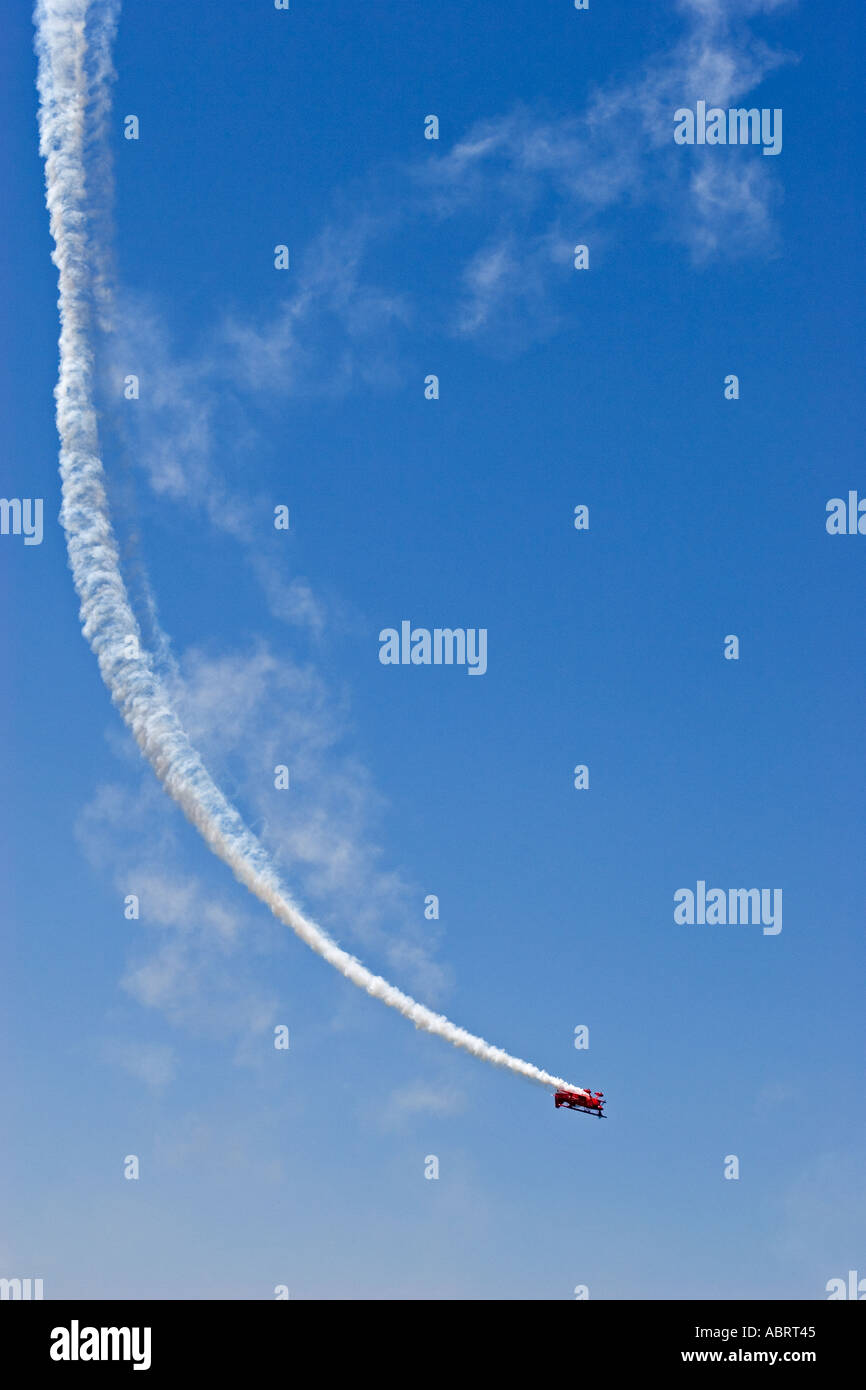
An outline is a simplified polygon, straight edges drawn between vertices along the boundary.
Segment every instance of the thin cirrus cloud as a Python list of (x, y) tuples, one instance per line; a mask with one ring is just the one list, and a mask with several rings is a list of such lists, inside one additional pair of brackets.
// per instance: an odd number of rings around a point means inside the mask
[(160, 1093), (174, 1080), (176, 1073), (176, 1059), (174, 1050), (170, 1045), (151, 1043), (130, 1043), (120, 1039), (104, 1045), (106, 1059), (121, 1067), (131, 1076), (142, 1083), (153, 1093)]
[[(516, 346), (552, 332), (561, 321), (557, 290), (570, 267), (575, 241), (593, 235), (602, 246), (608, 236), (604, 214), (631, 208), (649, 212), (657, 236), (685, 246), (694, 261), (773, 252), (777, 236), (772, 211), (781, 194), (779, 173), (749, 148), (678, 148), (673, 141), (673, 111), (700, 99), (723, 107), (741, 100), (793, 56), (772, 47), (753, 32), (748, 19), (777, 10), (786, 0), (681, 0), (686, 32), (672, 47), (650, 58), (636, 74), (597, 87), (579, 112), (549, 117), (525, 106), (478, 122), (450, 147), (427, 144), (419, 159), (386, 173), (375, 169), (339, 202), (334, 218), (297, 257), (291, 290), (265, 322), (229, 309), (209, 335), (211, 348), (183, 364), (147, 347), (148, 313), (140, 306), (130, 320), (158, 386), (147, 464), (154, 489), (174, 495), (219, 496), (220, 479), (214, 473), (214, 413), (245, 393), (262, 400), (342, 394), (356, 387), (396, 385), (401, 379), (397, 349), (401, 332), (422, 319), (426, 329), (500, 345), (503, 326)], [(408, 228), (421, 229), (432, 221), (461, 227), (454, 261), (428, 273), (426, 286), (374, 283), (367, 271), (374, 255), (381, 281), (384, 247)], [(254, 443), (237, 417), (230, 435), (235, 450)], [(226, 525), (222, 503), (213, 518), (216, 525)]]
[[(138, 505), (129, 479), (142, 472), (158, 505), (185, 509), (194, 517), (204, 519), (216, 535), (234, 540), (262, 591), (271, 616), (319, 638), (326, 626), (326, 609), (302, 574), (285, 578), (285, 547), (273, 529), (274, 498), (241, 490), (235, 479), (248, 478), (262, 439), (249, 424), (235, 392), (226, 390), (218, 345), (184, 358), (172, 349), (169, 331), (153, 304), (127, 291), (118, 296), (114, 312), (118, 330), (103, 342), (103, 392), (109, 409), (114, 454), (128, 464), (123, 487), (115, 481), (111, 498), (116, 519), (126, 530), (127, 561), (131, 560), (139, 608), (150, 614), (146, 627), (156, 647), (161, 645), (155, 601), (138, 555)], [(117, 386), (127, 375), (131, 343), (143, 393), (134, 411), (117, 409)]]
[[(343, 748), (349, 712), (310, 664), (301, 665), (261, 644), (235, 656), (190, 653), (175, 699), (187, 727), (208, 756), (226, 765), (251, 816), (278, 859), (300, 883), (304, 893), (338, 932), (349, 931), (355, 944), (379, 954), (428, 996), (438, 1000), (448, 990), (449, 974), (433, 959), (438, 940), (435, 923), (420, 922), (423, 893), (396, 871), (385, 868), (374, 831), (385, 808), (363, 763)], [(286, 796), (274, 790), (273, 769), (282, 763), (291, 767), (292, 793)], [(257, 750), (252, 765), (248, 750)]]
[(495, 224), (461, 269), (451, 329), (465, 337), (485, 337), (501, 346), (503, 331), (515, 346), (554, 330), (561, 320), (554, 291), (570, 268), (574, 243), (590, 239), (605, 244), (605, 213), (631, 208), (648, 211), (660, 236), (685, 246), (695, 264), (720, 256), (772, 253), (777, 241), (772, 212), (780, 193), (778, 175), (750, 149), (689, 148), (686, 159), (673, 141), (673, 111), (700, 99), (723, 107), (742, 99), (791, 56), (772, 49), (743, 23), (749, 16), (778, 8), (777, 0), (716, 3), (711, 0), (690, 0), (682, 6), (689, 20), (687, 32), (672, 49), (649, 60), (637, 76), (598, 88), (581, 113), (546, 119), (527, 107), (476, 124), (453, 148), (433, 158), (415, 174), (423, 196), (438, 219), (478, 218), (485, 209), (495, 209)]
[[(673, 47), (650, 58), (636, 74), (598, 86), (580, 112), (550, 117), (524, 106), (477, 123), (450, 147), (427, 144), (420, 158), (381, 177), (381, 169), (338, 198), (334, 216), (298, 255), (287, 295), (266, 320), (226, 308), (186, 357), (175, 350), (167, 324), (151, 302), (127, 291), (118, 298), (119, 331), (105, 347), (111, 381), (121, 380), (129, 344), (148, 388), (134, 413), (124, 412), (123, 429), (133, 430), (133, 454), (156, 498), (191, 508), (241, 545), (272, 616), (321, 637), (332, 615), (303, 575), (285, 579), (282, 561), (264, 543), (262, 522), (270, 500), (241, 495), (235, 479), (247, 481), (262, 440), (244, 404), (277, 405), (287, 398), (317, 400), (359, 389), (397, 387), (402, 380), (401, 351), (406, 330), (423, 321), (426, 331), (469, 340), (497, 354), (519, 352), (563, 324), (563, 288), (577, 241), (593, 242), (594, 265), (602, 253), (610, 256), (607, 213), (633, 210), (651, 218), (652, 236), (685, 247), (695, 264), (719, 257), (772, 254), (778, 242), (773, 210), (781, 196), (780, 174), (750, 148), (678, 148), (673, 141), (673, 112), (700, 99), (723, 107), (742, 100), (791, 57), (757, 37), (748, 20), (781, 8), (782, 0), (681, 0), (686, 30)], [(428, 265), (424, 283), (383, 285), (384, 248), (404, 233), (432, 225), (447, 225), (455, 240), (453, 253)]]
[(393, 1090), (383, 1108), (380, 1118), (385, 1128), (400, 1128), (417, 1116), (430, 1116), (445, 1118), (459, 1115), (465, 1111), (468, 1101), (466, 1093), (455, 1085), (433, 1083), (424, 1078), (416, 1078), (411, 1082)]
[[(78, 815), (76, 838), (98, 871), (110, 863), (120, 905), (133, 893), (139, 900), (139, 918), (123, 921), (129, 936), (127, 959), (121, 981), (122, 990), (138, 1005), (157, 1012), (171, 1024), (198, 1036), (233, 1038), (243, 1050), (275, 1019), (278, 998), (263, 982), (258, 958), (276, 945), (278, 930), (255, 913), (214, 901), (210, 888), (184, 866), (183, 835), (165, 812), (164, 795), (144, 777), (135, 789), (117, 784), (101, 785)], [(172, 1081), (174, 1070), (147, 1068), (147, 1075), (129, 1059), (160, 1045), (138, 1037), (134, 1046), (118, 1042), (110, 1047), (111, 1058), (152, 1088)]]
[[(276, 396), (343, 392), (358, 384), (388, 384), (400, 376), (394, 366), (399, 331), (422, 320), (426, 330), (476, 340), (480, 347), (516, 351), (555, 331), (563, 319), (559, 303), (576, 242), (590, 237), (603, 248), (609, 236), (605, 215), (630, 209), (650, 215), (655, 235), (685, 248), (696, 265), (718, 256), (770, 255), (778, 244), (773, 210), (781, 195), (779, 174), (750, 149), (679, 148), (673, 142), (674, 110), (702, 99), (722, 107), (741, 100), (791, 57), (757, 37), (746, 20), (779, 8), (783, 0), (742, 0), (724, 4), (703, 0), (685, 0), (686, 32), (671, 49), (652, 57), (636, 75), (598, 87), (580, 112), (551, 117), (525, 106), (476, 123), (450, 147), (429, 144), (420, 158), (381, 179), (374, 170), (354, 198), (364, 213), (350, 213), (313, 242), (301, 259), (301, 285), (264, 324), (230, 318), (223, 327), (229, 371), (252, 391)], [(425, 285), (384, 287), (365, 278), (365, 257), (375, 249), (380, 267), (382, 245), (407, 229), (424, 227), (453, 223), (456, 243), (453, 262), (427, 272)]]
[[(435, 922), (420, 923), (423, 892), (386, 866), (374, 832), (384, 807), (361, 761), (343, 751), (347, 713), (312, 668), (275, 655), (263, 641), (242, 652), (215, 655), (192, 649), (166, 678), (186, 726), (235, 799), (240, 799), (261, 839), (335, 933), (387, 963), (388, 968), (430, 999), (443, 999), (452, 979), (436, 958), (439, 936)], [(145, 773), (136, 787), (100, 786), (78, 818), (78, 839), (97, 868), (111, 862), (119, 899), (134, 892), (140, 900), (140, 919), (129, 923), (132, 940), (121, 986), (135, 1002), (196, 1034), (232, 1036), (245, 1056), (254, 1040), (276, 1021), (280, 1005), (264, 961), (284, 951), (284, 937), (274, 922), (254, 910), (214, 901), (211, 890), (185, 867), (185, 838), (180, 825), (167, 815), (164, 795)], [(273, 770), (280, 762), (291, 766), (292, 790), (286, 795), (274, 789)]]

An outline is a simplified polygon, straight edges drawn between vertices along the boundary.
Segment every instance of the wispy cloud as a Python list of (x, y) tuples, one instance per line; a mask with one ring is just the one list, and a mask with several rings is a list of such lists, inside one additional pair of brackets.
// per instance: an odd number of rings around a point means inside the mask
[[(115, 330), (103, 342), (103, 393), (111, 421), (111, 438), (117, 454), (143, 476), (156, 502), (206, 522), (216, 534), (234, 541), (260, 586), (271, 616), (320, 637), (326, 625), (325, 607), (304, 575), (286, 576), (286, 547), (291, 551), (291, 537), (273, 531), (274, 507), (285, 500), (249, 488), (263, 444), (230, 377), (252, 370), (241, 345), (212, 341), (183, 355), (173, 346), (168, 328), (153, 304), (136, 294), (118, 296)], [(126, 529), (126, 559), (137, 554), (136, 503), (128, 497), (127, 475), (111, 489), (115, 516)], [(130, 373), (140, 378), (140, 399), (121, 402), (123, 384)], [(138, 575), (147, 606), (154, 604), (144, 579)]]
[(130, 1075), (141, 1082), (153, 1093), (160, 1093), (174, 1080), (176, 1073), (176, 1062), (174, 1048), (164, 1044), (115, 1040), (104, 1047), (106, 1059), (120, 1066)]
[[(261, 641), (247, 652), (212, 656), (200, 651), (189, 652), (175, 699), (189, 730), (207, 755), (228, 768), (238, 795), (271, 850), (338, 935), (348, 935), (356, 946), (375, 953), (430, 998), (442, 998), (450, 979), (433, 957), (440, 941), (437, 925), (423, 919), (423, 894), (398, 872), (383, 867), (383, 852), (374, 835), (386, 808), (365, 765), (345, 748), (350, 713), (344, 696), (326, 684), (313, 666), (277, 656)], [(291, 783), (288, 791), (274, 790), (274, 767), (289, 766)]]
[(527, 338), (514, 332), (516, 309), (529, 329), (549, 333), (562, 319), (557, 304), (574, 243), (607, 237), (610, 213), (642, 207), (651, 212), (663, 237), (686, 246), (694, 262), (773, 251), (777, 239), (771, 211), (779, 196), (778, 175), (748, 149), (692, 149), (686, 153), (673, 142), (673, 111), (702, 99), (712, 105), (729, 106), (754, 88), (791, 57), (771, 48), (744, 23), (751, 16), (778, 8), (775, 0), (720, 4), (710, 0), (685, 0), (686, 34), (669, 50), (652, 57), (637, 74), (600, 85), (581, 112), (547, 117), (525, 106), (478, 123), (450, 149), (431, 156), (414, 174), (433, 212), (440, 220), (493, 217), (482, 247), (471, 253), (461, 272), (457, 308), (450, 322), (454, 331), (501, 343), (503, 331), (516, 344)]
[(419, 1079), (394, 1090), (389, 1097), (384, 1110), (384, 1121), (387, 1127), (401, 1127), (408, 1121), (418, 1116), (444, 1118), (460, 1114), (466, 1109), (467, 1101), (465, 1093), (454, 1085), (432, 1083), (424, 1079)]
[[(261, 641), (244, 652), (217, 655), (191, 650), (169, 678), (173, 699), (192, 736), (274, 856), (336, 934), (377, 959), (430, 999), (442, 999), (450, 985), (450, 975), (435, 958), (441, 937), (436, 924), (423, 919), (423, 893), (400, 873), (385, 867), (376, 831), (386, 808), (362, 762), (344, 750), (349, 713), (343, 696), (328, 687), (314, 668), (277, 656)], [(129, 924), (133, 942), (122, 982), (125, 991), (140, 1004), (197, 1033), (234, 1036), (241, 1048), (276, 1021), (277, 1003), (263, 959), (283, 945), (280, 930), (269, 918), (214, 899), (208, 887), (185, 867), (184, 837), (167, 813), (163, 794), (145, 775), (135, 787), (102, 785), (79, 816), (77, 835), (92, 862), (101, 867), (111, 862), (118, 895), (137, 894), (141, 904), (141, 920)], [(280, 792), (274, 788), (274, 768), (281, 763), (290, 768), (290, 789)]]
[(299, 268), (292, 272), (292, 287), (264, 325), (234, 310), (227, 313), (217, 331), (222, 370), (232, 382), (259, 396), (274, 397), (302, 395), (316, 399), (343, 393), (354, 386), (379, 385), (394, 379), (391, 357), (381, 344), (394, 329), (409, 322), (411, 314), (410, 300), (400, 287), (390, 289), (371, 283), (366, 265), (370, 252), (393, 232), (395, 208), (385, 207), (373, 212), (374, 188), (366, 190), (365, 207), (345, 211), (344, 218), (324, 227), (299, 256)]
[[(575, 243), (592, 241), (595, 257), (626, 232), (628, 213), (641, 210), (652, 218), (653, 236), (685, 247), (693, 261), (772, 254), (779, 240), (773, 214), (781, 195), (781, 172), (749, 148), (675, 147), (672, 114), (699, 99), (725, 107), (744, 98), (791, 57), (757, 36), (749, 21), (783, 7), (783, 0), (680, 0), (685, 32), (670, 48), (650, 56), (638, 70), (598, 85), (580, 110), (554, 114), (521, 106), (478, 122), (450, 146), (425, 144), (417, 160), (400, 166), (371, 168), (367, 178), (336, 196), (332, 218), (307, 245), (293, 249), (293, 264), (277, 306), (263, 318), (224, 302), (194, 344), (180, 352), (153, 301), (127, 291), (118, 299), (116, 330), (103, 345), (114, 399), (127, 372), (141, 374), (142, 398), (122, 419), (132, 434), (131, 453), (158, 499), (191, 508), (241, 545), (274, 617), (321, 634), (327, 623), (326, 607), (303, 575), (286, 576), (263, 542), (262, 521), (274, 499), (250, 496), (248, 481), (262, 443), (248, 405), (277, 407), (288, 399), (323, 400), (346, 392), (396, 386), (402, 378), (401, 347), (404, 331), (423, 322), (425, 333), (456, 335), (497, 353), (518, 352), (560, 328), (571, 301), (564, 291)], [(393, 262), (382, 251), (406, 232), (428, 227), (431, 221), (454, 226), (453, 254), (426, 263), (423, 280), (394, 282)]]
[[(124, 991), (138, 1004), (160, 1012), (169, 1022), (200, 1036), (233, 1038), (240, 1054), (276, 1020), (277, 996), (265, 980), (260, 956), (275, 945), (278, 928), (255, 912), (227, 906), (184, 866), (183, 836), (165, 813), (165, 797), (144, 777), (139, 786), (103, 785), (80, 814), (76, 828), (78, 839), (91, 861), (101, 870), (110, 862), (114, 885), (121, 901), (133, 893), (139, 900), (140, 918), (125, 922), (130, 938), (128, 961), (121, 980)], [(128, 1041), (112, 1058), (150, 1085), (156, 1085), (170, 1058), (144, 1041)]]

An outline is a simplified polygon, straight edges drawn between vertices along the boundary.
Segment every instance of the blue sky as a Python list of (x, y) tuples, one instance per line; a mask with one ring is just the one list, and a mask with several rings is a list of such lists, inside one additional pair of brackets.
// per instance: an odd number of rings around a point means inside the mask
[[(4, 496), (45, 498), (44, 543), (2, 535), (4, 661), (4, 1207), (0, 1275), (44, 1278), (46, 1296), (270, 1298), (281, 1283), (297, 1298), (571, 1298), (578, 1284), (593, 1298), (823, 1298), (827, 1280), (866, 1269), (862, 1094), (863, 536), (828, 537), (826, 500), (866, 486), (862, 465), (861, 130), (852, 110), (864, 19), (825, 4), (568, 5), (365, 4), (150, 7), (128, 0), (119, 19), (113, 130), (118, 330), (98, 343), (104, 460), (132, 593), (156, 599), (176, 704), (205, 759), (315, 918), (368, 964), (475, 1033), (607, 1097), (607, 1123), (556, 1111), (543, 1090), (456, 1052), (358, 993), (248, 897), (163, 793), (114, 712), (80, 628), (60, 525), (55, 421), (56, 293), (36, 136), (32, 32), (27, 15), (10, 16), (4, 65), (7, 307), (3, 323)], [(673, 110), (699, 101), (783, 109), (784, 150), (676, 147)], [(488, 629), (488, 671), (380, 665), (378, 634), (399, 623)], [(782, 888), (784, 929), (676, 925), (672, 894), (703, 879), (713, 886)], [(141, 376), (141, 400), (121, 399), (126, 373)], [(574, 244), (590, 245), (590, 270), (573, 270)], [(273, 789), (275, 764), (291, 767), (290, 791)], [(128, 112), (140, 116), (140, 141), (121, 138)], [(141, 1179), (124, 1181), (124, 1155), (139, 1155)], [(271, 525), (278, 503), (292, 511), (287, 535)], [(272, 1048), (277, 1023), (291, 1028), (288, 1053)], [(274, 270), (275, 244), (290, 246), (291, 269)], [(126, 894), (140, 895), (141, 919), (124, 920)], [(575, 764), (590, 767), (590, 790), (573, 789)], [(590, 506), (590, 530), (574, 531), (576, 504)], [(740, 636), (740, 660), (723, 659), (728, 633)], [(427, 114), (439, 115), (440, 140), (423, 139)], [(740, 399), (724, 400), (726, 374), (739, 375)], [(440, 896), (440, 921), (424, 920), (429, 893)]]

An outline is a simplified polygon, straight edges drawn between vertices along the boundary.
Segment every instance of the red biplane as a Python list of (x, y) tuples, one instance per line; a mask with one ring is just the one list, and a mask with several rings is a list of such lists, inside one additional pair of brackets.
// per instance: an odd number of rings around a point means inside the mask
[(585, 1113), (598, 1115), (600, 1119), (604, 1118), (603, 1105), (603, 1092), (592, 1093), (588, 1091), (578, 1092), (567, 1090), (560, 1090), (555, 1093), (554, 1099), (557, 1110), (562, 1106)]

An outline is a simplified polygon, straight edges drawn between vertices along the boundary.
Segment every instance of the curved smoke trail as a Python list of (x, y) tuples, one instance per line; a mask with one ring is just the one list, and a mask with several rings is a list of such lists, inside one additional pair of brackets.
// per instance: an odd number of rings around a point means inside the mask
[(105, 490), (93, 393), (92, 321), (104, 319), (109, 293), (104, 233), (106, 209), (88, 188), (88, 169), (105, 174), (107, 156), (100, 140), (108, 108), (112, 43), (118, 7), (117, 0), (37, 0), (35, 13), (38, 71), (40, 150), (45, 163), (47, 204), (59, 285), (59, 375), (55, 393), (62, 493), (61, 518), (85, 636), (97, 658), (102, 678), (143, 753), (170, 794), (213, 851), (272, 913), (355, 985), (396, 1010), (421, 1028), (482, 1059), (544, 1085), (587, 1093), (453, 1024), (376, 975), (340, 947), (295, 905), (265, 851), (211, 777), (173, 711), (150, 654), (141, 647), (140, 634), (123, 579)]

